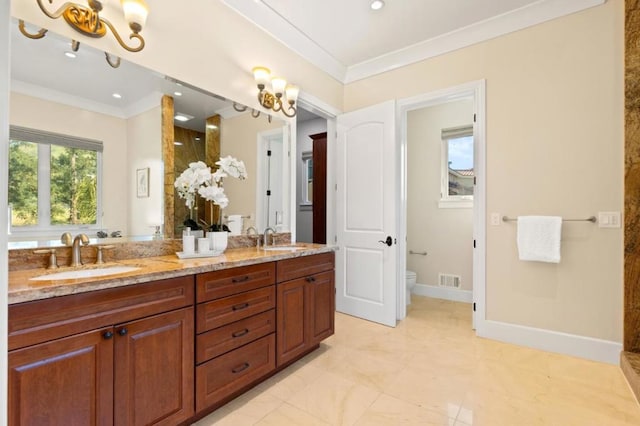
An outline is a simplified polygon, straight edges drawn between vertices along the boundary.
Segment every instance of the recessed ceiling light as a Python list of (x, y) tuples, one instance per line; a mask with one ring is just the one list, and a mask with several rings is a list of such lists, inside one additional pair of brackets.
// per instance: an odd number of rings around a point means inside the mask
[(194, 117), (187, 114), (181, 113), (178, 112), (174, 117), (174, 119), (181, 122), (185, 122), (190, 120), (194, 118)]
[(178, 91), (176, 91), (175, 90), (174, 95), (180, 97), (178, 96), (182, 96), (182, 93)]
[(178, 141), (174, 141), (174, 145), (178, 146), (182, 146), (183, 144), (182, 142)]
[(374, 10), (379, 10), (383, 8), (385, 4), (383, 0), (373, 0), (370, 4), (371, 9)]
[(113, 93), (112, 96), (113, 98), (120, 99), (122, 98), (122, 95), (118, 93)]
[(77, 57), (77, 56), (74, 52), (70, 51), (67, 51), (64, 53), (66, 57), (71, 58), (73, 59)]

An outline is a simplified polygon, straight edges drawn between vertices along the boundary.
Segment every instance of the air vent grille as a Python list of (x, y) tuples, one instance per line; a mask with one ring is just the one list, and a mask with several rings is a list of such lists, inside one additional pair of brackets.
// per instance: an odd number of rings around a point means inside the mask
[(451, 274), (446, 274), (440, 273), (439, 276), (439, 286), (453, 288), (460, 288), (460, 280), (461, 282), (460, 276), (455, 275)]

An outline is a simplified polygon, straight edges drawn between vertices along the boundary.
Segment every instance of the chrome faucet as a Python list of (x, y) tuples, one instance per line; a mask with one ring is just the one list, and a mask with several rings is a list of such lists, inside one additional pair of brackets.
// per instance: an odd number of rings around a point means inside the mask
[(86, 234), (83, 233), (76, 236), (73, 240), (72, 245), (70, 266), (75, 267), (82, 265), (80, 248), (81, 242), (84, 246), (89, 244), (89, 239)]
[(271, 231), (272, 236), (271, 243), (273, 246), (275, 242), (274, 237), (274, 235), (276, 231), (272, 228), (271, 227), (267, 227), (264, 231), (263, 236), (263, 243), (265, 247), (268, 245), (268, 239), (269, 231)]

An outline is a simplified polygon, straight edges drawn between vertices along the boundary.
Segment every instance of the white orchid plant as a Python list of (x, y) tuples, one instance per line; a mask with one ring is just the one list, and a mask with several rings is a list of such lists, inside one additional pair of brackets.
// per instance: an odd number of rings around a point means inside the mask
[(224, 191), (222, 184), (224, 178), (229, 177), (233, 177), (242, 180), (247, 178), (246, 168), (244, 162), (230, 156), (225, 156), (215, 163), (219, 167), (216, 171), (212, 173), (211, 168), (201, 161), (190, 163), (188, 168), (175, 180), (174, 185), (181, 199), (184, 199), (186, 206), (190, 209), (194, 208), (195, 198), (198, 195), (204, 199), (213, 203), (223, 209), (228, 206), (229, 200)]

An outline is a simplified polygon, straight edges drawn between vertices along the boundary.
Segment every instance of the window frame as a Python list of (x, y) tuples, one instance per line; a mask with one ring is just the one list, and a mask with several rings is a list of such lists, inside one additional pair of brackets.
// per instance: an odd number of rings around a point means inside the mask
[(302, 165), (301, 188), (301, 198), (300, 207), (303, 209), (312, 209), (313, 204), (313, 200), (309, 198), (309, 193), (308, 189), (309, 185), (309, 182), (313, 182), (313, 175), (309, 176), (309, 162), (313, 163), (313, 151), (306, 151), (301, 154)]
[[(38, 160), (38, 217), (36, 225), (18, 226), (12, 226), (11, 206), (9, 205), (8, 219), (9, 239), (50, 236), (54, 236), (61, 232), (74, 231), (97, 231), (102, 229), (103, 211), (102, 203), (103, 187), (103, 142), (45, 131), (17, 126), (10, 126), (10, 140), (19, 140), (37, 144)], [(51, 196), (50, 189), (51, 165), (50, 161), (52, 145), (96, 151), (96, 223), (84, 225), (52, 225), (50, 216), (51, 212)]]
[[(437, 204), (439, 208), (473, 208), (474, 195), (449, 195), (449, 144), (451, 140), (467, 137), (474, 137), (473, 124), (449, 128), (443, 128), (441, 131), (441, 165), (440, 169), (441, 179), (441, 183), (440, 198)], [(474, 152), (474, 156), (473, 161), (475, 170), (475, 140), (473, 140)], [(474, 181), (474, 193), (475, 191), (475, 179)]]

